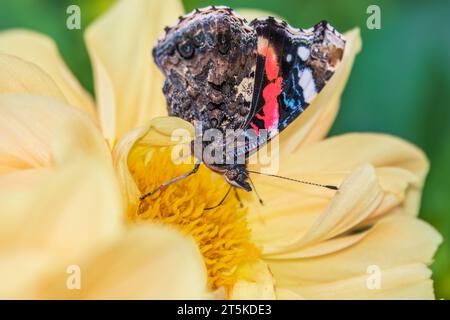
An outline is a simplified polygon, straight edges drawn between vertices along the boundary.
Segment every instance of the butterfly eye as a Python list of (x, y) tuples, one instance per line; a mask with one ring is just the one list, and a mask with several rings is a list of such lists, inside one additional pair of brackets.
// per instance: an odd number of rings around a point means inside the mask
[(238, 177), (238, 173), (236, 169), (230, 169), (225, 172), (225, 176), (230, 180), (236, 180)]
[(177, 49), (180, 54), (183, 58), (188, 59), (192, 58), (192, 57), (194, 53), (194, 48), (190, 41), (186, 41), (182, 43), (180, 43), (177, 45)]
[(229, 51), (230, 47), (230, 37), (228, 34), (220, 33), (217, 38), (218, 44), (217, 42), (219, 52), (223, 54), (225, 54)]
[(204, 44), (205, 38), (205, 36), (203, 32), (201, 32), (193, 36), (193, 42), (196, 47), (200, 47)]

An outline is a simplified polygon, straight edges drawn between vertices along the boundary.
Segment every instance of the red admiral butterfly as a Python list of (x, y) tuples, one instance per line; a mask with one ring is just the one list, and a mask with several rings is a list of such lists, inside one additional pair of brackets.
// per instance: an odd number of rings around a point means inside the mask
[[(154, 60), (165, 76), (163, 91), (167, 101), (169, 114), (182, 118), (192, 123), (200, 120), (203, 130), (215, 128), (224, 132), (228, 129), (246, 131), (252, 128), (257, 135), (263, 129), (268, 132), (268, 138), (256, 144), (247, 143), (234, 148), (234, 156), (244, 153), (246, 158), (285, 128), (303, 112), (332, 76), (336, 67), (342, 58), (345, 44), (343, 37), (328, 23), (323, 21), (309, 29), (297, 29), (272, 17), (254, 20), (249, 23), (231, 9), (226, 7), (210, 7), (203, 9), (198, 9), (180, 18), (177, 24), (165, 29), (165, 34), (159, 39), (153, 50)], [(239, 187), (248, 191), (253, 190), (248, 182), (249, 176), (246, 164), (205, 162), (205, 165), (214, 171), (222, 174), (231, 186)], [(192, 171), (165, 183), (157, 189), (141, 197), (141, 200), (163, 187), (190, 175), (196, 172), (200, 164), (199, 160)], [(331, 186), (323, 186), (335, 189)]]

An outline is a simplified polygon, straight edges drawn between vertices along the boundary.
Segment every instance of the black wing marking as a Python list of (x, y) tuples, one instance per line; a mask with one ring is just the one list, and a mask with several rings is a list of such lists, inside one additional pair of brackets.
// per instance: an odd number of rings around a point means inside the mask
[[(268, 130), (268, 137), (266, 141), (253, 142), (246, 145), (245, 152), (250, 154), (269, 141), (291, 123), (303, 112), (322, 89), (334, 73), (337, 65), (342, 59), (345, 43), (341, 35), (328, 23), (324, 21), (307, 30), (291, 28), (288, 24), (269, 17), (270, 18), (254, 20), (250, 24), (255, 30), (258, 37), (258, 53), (252, 104), (250, 114), (244, 126), (244, 130), (253, 129), (257, 132), (262, 129)], [(272, 70), (267, 71), (271, 63), (266, 63), (268, 59), (273, 59), (272, 54), (276, 57), (278, 64), (278, 77), (281, 77), (281, 90), (271, 88), (267, 89), (274, 81), (270, 79)], [(273, 96), (278, 93), (275, 105), (273, 102)], [(261, 46), (268, 46), (270, 50), (263, 50)], [(267, 98), (271, 99), (272, 103), (266, 102)]]

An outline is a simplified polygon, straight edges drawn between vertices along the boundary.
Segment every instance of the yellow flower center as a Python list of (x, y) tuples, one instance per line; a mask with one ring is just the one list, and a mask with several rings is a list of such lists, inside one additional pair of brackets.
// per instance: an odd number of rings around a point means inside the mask
[[(247, 224), (247, 210), (240, 208), (239, 202), (231, 192), (219, 207), (208, 210), (204, 209), (216, 206), (224, 197), (229, 187), (222, 177), (202, 166), (197, 173), (162, 189), (144, 200), (139, 204), (130, 205), (128, 209), (128, 220), (132, 222), (145, 220), (163, 222), (177, 227), (182, 233), (192, 236), (196, 241), (203, 256), (208, 274), (208, 282), (211, 289), (222, 287), (228, 288), (236, 282), (236, 271), (239, 266), (247, 262), (255, 261), (259, 257), (259, 252), (250, 239), (250, 231)], [(131, 172), (142, 194), (153, 190), (163, 183), (193, 169), (193, 164), (174, 164), (171, 158), (171, 147), (150, 149), (139, 146), (135, 146), (129, 155), (128, 164)]]

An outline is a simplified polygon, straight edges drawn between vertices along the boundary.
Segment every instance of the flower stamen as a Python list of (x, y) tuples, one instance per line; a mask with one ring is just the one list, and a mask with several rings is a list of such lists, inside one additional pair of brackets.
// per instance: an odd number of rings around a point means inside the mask
[[(250, 230), (247, 224), (247, 210), (240, 208), (238, 200), (234, 197), (227, 197), (220, 206), (216, 206), (223, 198), (224, 193), (230, 186), (220, 177), (202, 165), (197, 173), (160, 190), (143, 200), (141, 204), (130, 205), (128, 209), (128, 221), (133, 222), (145, 220), (165, 223), (176, 227), (184, 234), (192, 236), (198, 245), (207, 269), (209, 286), (213, 290), (221, 287), (230, 288), (236, 281), (235, 272), (239, 265), (256, 260), (259, 256), (259, 251), (250, 239)], [(143, 194), (156, 188), (163, 183), (192, 169), (192, 165), (184, 164), (174, 164), (171, 159), (171, 147), (158, 148), (150, 151), (142, 146), (135, 146), (129, 155), (128, 162), (129, 168), (139, 189)]]

